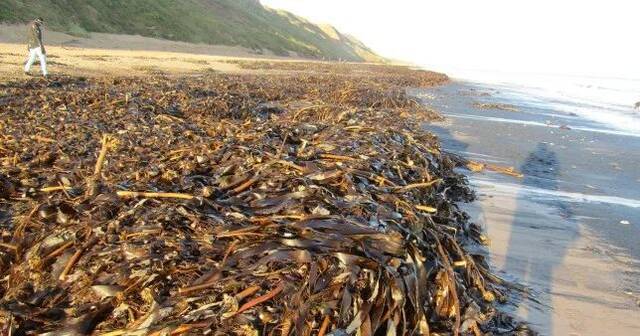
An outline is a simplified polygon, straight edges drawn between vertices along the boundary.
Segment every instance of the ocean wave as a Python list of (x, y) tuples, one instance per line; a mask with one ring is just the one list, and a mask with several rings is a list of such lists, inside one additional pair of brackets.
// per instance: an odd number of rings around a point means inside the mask
[(550, 110), (562, 114), (579, 116), (611, 128), (640, 135), (640, 111), (634, 109), (635, 103), (640, 101), (640, 79), (609, 78), (578, 76), (515, 74), (479, 72), (461, 72), (452, 76), (473, 83), (479, 83), (474, 85), (492, 90), (496, 99), (517, 103), (524, 106)]
[[(532, 126), (559, 128), (565, 126), (563, 125), (549, 124), (541, 122), (508, 118), (490, 117), (489, 116), (465, 114), (458, 114), (448, 113), (444, 115), (451, 118), (453, 118), (485, 121), (489, 121), (505, 123)], [(571, 125), (571, 130), (578, 131), (597, 133), (615, 135), (634, 137), (640, 137), (640, 132), (629, 131), (613, 129), (597, 128), (592, 127), (576, 126)]]
[(539, 200), (559, 200), (571, 203), (593, 203), (619, 205), (634, 208), (640, 208), (640, 200), (624, 198), (615, 196), (597, 195), (546, 189), (510, 183), (501, 183), (489, 180), (478, 178), (470, 178), (471, 184), (480, 190), (486, 192), (490, 190), (496, 193), (512, 196), (526, 194), (529, 198)]

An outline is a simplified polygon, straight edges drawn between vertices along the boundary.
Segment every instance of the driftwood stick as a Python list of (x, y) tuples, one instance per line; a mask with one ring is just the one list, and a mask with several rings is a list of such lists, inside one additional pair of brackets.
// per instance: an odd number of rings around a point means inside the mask
[(170, 198), (191, 200), (197, 197), (188, 194), (178, 193), (174, 193), (152, 192), (144, 192), (122, 191), (117, 191), (117, 195), (122, 198)]
[(83, 249), (79, 248), (73, 255), (69, 260), (66, 265), (61, 274), (60, 274), (58, 279), (61, 281), (65, 279), (67, 275), (71, 270), (81, 256)]
[(232, 190), (233, 193), (236, 194), (246, 190), (259, 180), (259, 176), (257, 173), (256, 175), (243, 183)]
[(320, 157), (323, 159), (341, 161), (355, 161), (358, 159), (350, 157), (346, 156), (331, 154), (320, 154)]
[(268, 293), (262, 296), (256, 298), (248, 302), (239, 308), (235, 315), (241, 314), (243, 312), (269, 300), (273, 298), (277, 295), (283, 290), (285, 285), (284, 282), (280, 282), (277, 287)]
[(207, 289), (214, 286), (214, 285), (218, 284), (219, 280), (215, 279), (208, 282), (202, 284), (185, 287), (179, 289), (178, 291), (179, 295), (185, 296), (195, 291), (199, 292)]
[(400, 192), (418, 188), (425, 188), (430, 187), (437, 183), (442, 182), (442, 179), (437, 179), (432, 181), (423, 183), (419, 183), (409, 184), (409, 185), (397, 188)]
[(100, 187), (99, 182), (107, 153), (109, 149), (113, 146), (114, 140), (110, 135), (104, 134), (101, 141), (102, 145), (99, 154), (94, 170), (94, 174), (87, 179), (87, 187), (86, 194), (88, 197), (92, 197), (96, 196), (99, 192)]
[(104, 134), (102, 140), (102, 145), (94, 171), (94, 177), (99, 177), (100, 173), (101, 173), (104, 162), (108, 149), (109, 149), (111, 140), (109, 135)]
[(54, 258), (62, 254), (65, 250), (73, 245), (74, 245), (74, 241), (69, 241), (61, 246), (57, 249), (53, 251), (44, 258), (42, 259), (42, 263), (44, 263), (44, 262)]
[(83, 252), (88, 248), (89, 248), (94, 245), (98, 242), (98, 238), (94, 238), (87, 242), (79, 248), (76, 251), (71, 258), (70, 258), (62, 272), (59, 276), (59, 281), (63, 281), (78, 261), (82, 255)]
[(44, 193), (59, 191), (65, 191), (72, 190), (73, 188), (69, 186), (56, 186), (54, 187), (46, 187), (39, 190), (42, 192), (46, 192)]
[(260, 286), (251, 286), (242, 291), (235, 296), (238, 301), (242, 301), (244, 299), (253, 295), (258, 292), (261, 288)]

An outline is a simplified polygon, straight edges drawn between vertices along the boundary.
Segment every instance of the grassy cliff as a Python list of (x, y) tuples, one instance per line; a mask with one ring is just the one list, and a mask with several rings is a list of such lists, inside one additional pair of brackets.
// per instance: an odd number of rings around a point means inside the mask
[(383, 60), (355, 38), (340, 33), (330, 26), (318, 26), (304, 19), (287, 12), (263, 7), (258, 0), (1, 0), (0, 5), (0, 22), (14, 23), (27, 21), (37, 16), (43, 16), (51, 29), (81, 35), (90, 32), (98, 32), (122, 34), (131, 34), (180, 41), (211, 44), (237, 45), (259, 50), (268, 49), (280, 55), (285, 55), (292, 52), (309, 57), (347, 60), (352, 61), (379, 61)]

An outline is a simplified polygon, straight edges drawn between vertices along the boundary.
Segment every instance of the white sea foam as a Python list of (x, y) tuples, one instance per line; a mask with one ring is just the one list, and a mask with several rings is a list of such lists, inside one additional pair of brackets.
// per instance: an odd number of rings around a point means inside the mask
[[(481, 120), (506, 123), (534, 126), (559, 128), (562, 125), (552, 125), (540, 122), (516, 119), (511, 119), (495, 117), (491, 117), (478, 115), (446, 113), (446, 116), (460, 119)], [(634, 132), (602, 128), (596, 128), (570, 125), (572, 130), (616, 135), (636, 137), (640, 137), (640, 132)]]
[(633, 109), (634, 104), (640, 100), (640, 79), (604, 78), (577, 76), (513, 74), (473, 71), (462, 71), (452, 75), (457, 78), (474, 82), (483, 83), (477, 85), (498, 90), (497, 98), (527, 106), (547, 109), (555, 111), (561, 114), (575, 114), (582, 117), (621, 131), (640, 135), (640, 111)]
[(635, 208), (640, 208), (640, 200), (631, 199), (612, 196), (594, 195), (580, 193), (552, 190), (510, 183), (500, 183), (493, 181), (476, 178), (470, 178), (471, 184), (480, 190), (491, 191), (511, 196), (515, 196), (525, 194), (533, 198), (541, 200), (559, 200), (572, 203), (592, 203), (620, 205)]

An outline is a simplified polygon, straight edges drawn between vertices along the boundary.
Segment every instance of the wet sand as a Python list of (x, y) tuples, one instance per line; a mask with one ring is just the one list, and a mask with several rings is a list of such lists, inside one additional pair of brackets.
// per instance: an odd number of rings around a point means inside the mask
[[(447, 118), (446, 122), (425, 126), (439, 135), (446, 150), (477, 160), (514, 167), (524, 173), (526, 177), (519, 179), (491, 173), (468, 174), (478, 194), (478, 201), (465, 206), (475, 220), (486, 228), (492, 242), (489, 248), (491, 263), (505, 278), (516, 280), (530, 288), (530, 298), (514, 295), (519, 305), (505, 308), (514, 310), (519, 317), (530, 322), (544, 335), (634, 335), (640, 327), (639, 247), (637, 243), (640, 233), (640, 173), (637, 168), (640, 157), (640, 137), (604, 127), (589, 121), (542, 108), (522, 106), (516, 101), (505, 102), (495, 90), (462, 83), (453, 83), (443, 87), (419, 93), (424, 102), (442, 112)], [(478, 103), (508, 103), (517, 107), (519, 111), (478, 108)]]

